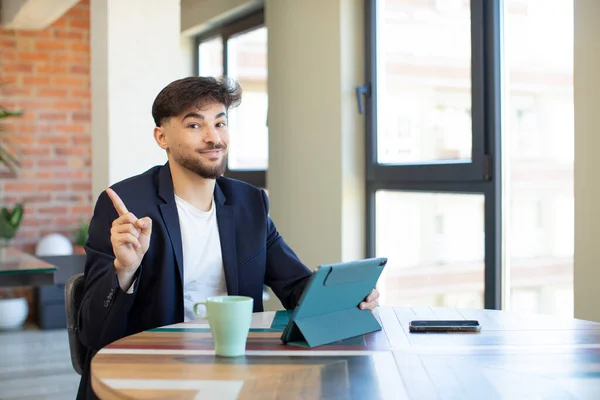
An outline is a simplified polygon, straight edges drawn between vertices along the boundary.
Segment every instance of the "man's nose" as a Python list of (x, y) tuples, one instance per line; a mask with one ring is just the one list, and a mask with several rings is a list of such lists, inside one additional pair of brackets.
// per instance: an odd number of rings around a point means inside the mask
[(215, 144), (220, 143), (221, 140), (216, 128), (212, 127), (208, 127), (205, 134), (204, 139), (205, 142), (209, 143), (213, 143)]

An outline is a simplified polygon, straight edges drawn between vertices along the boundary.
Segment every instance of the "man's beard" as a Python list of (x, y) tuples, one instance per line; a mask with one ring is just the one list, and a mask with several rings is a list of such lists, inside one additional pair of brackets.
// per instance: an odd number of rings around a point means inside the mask
[(215, 165), (211, 166), (204, 165), (202, 161), (196, 158), (191, 157), (187, 157), (184, 155), (178, 155), (174, 154), (174, 160), (183, 167), (190, 171), (195, 173), (203, 178), (208, 179), (216, 179), (224, 174), (226, 170), (228, 158), (228, 152), (225, 152), (222, 157), (221, 162)]

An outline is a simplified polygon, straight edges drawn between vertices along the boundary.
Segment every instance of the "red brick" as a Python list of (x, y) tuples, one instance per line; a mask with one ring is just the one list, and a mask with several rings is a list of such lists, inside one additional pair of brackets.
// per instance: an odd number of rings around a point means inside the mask
[(50, 120), (54, 121), (59, 120), (66, 120), (67, 118), (67, 114), (63, 112), (59, 113), (55, 112), (56, 113), (40, 113), (38, 117), (39, 119), (44, 120)]
[(81, 156), (86, 154), (87, 152), (85, 148), (79, 147), (56, 147), (55, 146), (54, 151), (57, 156), (73, 155), (77, 155)]
[(24, 84), (29, 85), (46, 85), (50, 83), (50, 77), (46, 76), (47, 77), (33, 76), (27, 76), (23, 78), (23, 80)]
[(78, 191), (91, 191), (91, 182), (80, 182), (78, 183), (72, 183), (71, 186), (71, 190)]
[(50, 51), (65, 50), (67, 47), (65, 42), (56, 40), (57, 41), (38, 41), (35, 46), (38, 51)]
[(23, 197), (22, 201), (25, 203), (43, 203), (41, 204), (47, 203), (51, 201), (51, 197), (50, 194), (44, 193), (39, 193), (38, 192), (31, 194), (26, 195), (28, 196)]
[(90, 71), (89, 67), (88, 66), (76, 65), (74, 66), (72, 66), (70, 70), (72, 74), (82, 74), (89, 75)]
[(17, 53), (13, 51), (9, 50), (3, 50), (1, 54), (1, 59), (3, 62), (10, 61), (16, 61), (17, 59)]
[(89, 136), (73, 136), (72, 139), (72, 141), (74, 145), (84, 145), (91, 144), (91, 137)]
[(4, 184), (4, 191), (7, 192), (31, 192), (35, 191), (35, 184), (31, 183), (8, 182)]
[(16, 40), (12, 39), (0, 39), (0, 48), (15, 48), (16, 46)]
[(53, 55), (53, 62), (64, 63), (85, 64), (85, 66), (89, 66), (89, 57), (85, 55), (80, 54), (68, 53), (61, 53)]
[(7, 63), (2, 66), (2, 71), (5, 72), (20, 72), (29, 73), (33, 72), (33, 65), (29, 63)]
[(61, 136), (42, 136), (37, 139), (37, 143), (41, 145), (63, 145), (68, 144), (70, 140), (69, 137)]
[(2, 94), (9, 97), (15, 96), (31, 96), (32, 90), (29, 88), (23, 88), (11, 86), (7, 87), (2, 89)]
[(49, 61), (51, 56), (47, 53), (35, 52), (21, 52), (18, 54), (18, 58), (23, 61), (35, 62), (42, 61)]
[(83, 214), (90, 215), (92, 212), (92, 207), (90, 206), (77, 206), (75, 207), (71, 207), (70, 212), (73, 214)]
[(38, 186), (38, 190), (43, 192), (44, 191), (63, 191), (67, 189), (67, 184), (63, 183), (43, 183)]
[(67, 167), (69, 162), (65, 159), (39, 159), (37, 160), (36, 161), (38, 166), (43, 168), (56, 167)]
[(30, 110), (37, 109), (47, 109), (51, 107), (51, 104), (43, 99), (29, 99), (31, 100), (26, 100), (22, 101), (19, 103), (20, 109)]
[(74, 90), (73, 89), (72, 94), (74, 97), (84, 97), (89, 98), (91, 97), (91, 93), (90, 90)]
[(23, 156), (48, 156), (51, 154), (49, 148), (36, 148), (32, 147), (30, 148), (25, 148), (21, 149), (21, 152)]
[(89, 20), (90, 15), (89, 11), (89, 7), (83, 6), (79, 3), (78, 5), (72, 8), (68, 11), (68, 17), (72, 19), (73, 20)]
[(89, 177), (89, 171), (85, 171), (80, 169), (80, 170), (58, 171), (57, 171), (53, 173), (53, 177), (58, 179), (79, 180), (83, 179), (84, 178)]
[(26, 158), (28, 159), (23, 159), (20, 161), (22, 170), (23, 169), (26, 169), (31, 168), (36, 164), (36, 160), (35, 160), (32, 158)]
[(37, 70), (38, 73), (46, 74), (44, 73), (51, 74), (65, 74), (68, 72), (68, 68), (66, 66), (62, 65), (41, 65), (43, 66), (38, 66), (36, 70)]
[(55, 130), (56, 128), (56, 132), (67, 133), (86, 133), (90, 131), (90, 130), (87, 126), (79, 124), (71, 124), (69, 125), (56, 125)]
[(85, 30), (89, 30), (90, 26), (89, 20), (78, 21), (76, 20), (70, 22), (69, 26), (73, 28)]
[(17, 232), (18, 237), (22, 238), (23, 239), (33, 239), (38, 237), (38, 231), (36, 230), (23, 229), (19, 229), (18, 234)]
[(59, 85), (81, 87), (85, 86), (87, 81), (82, 78), (62, 77), (55, 77), (54, 79), (54, 83), (58, 85)]
[(65, 203), (74, 203), (87, 201), (88, 200), (82, 199), (82, 197), (75, 194), (66, 194), (58, 192), (59, 193), (55, 193), (54, 199), (56, 202)]
[(38, 95), (41, 97), (59, 97), (63, 98), (67, 96), (69, 90), (65, 89), (45, 88), (42, 89), (38, 90)]
[(18, 37), (39, 38), (46, 38), (50, 37), (50, 32), (45, 30), (44, 31), (32, 30), (18, 30), (17, 32), (16, 30), (17, 36)]
[(49, 179), (56, 175), (51, 171), (47, 170), (43, 170), (41, 171), (37, 171), (36, 175), (36, 178), (41, 179)]
[(25, 121), (32, 122), (36, 120), (36, 114), (34, 110), (28, 110), (24, 112), (24, 114), (20, 117), (22, 122), (24, 120)]
[(38, 208), (38, 213), (41, 214), (46, 215), (50, 214), (55, 215), (63, 215), (67, 213), (69, 208), (65, 207), (55, 206), (51, 206), (49, 207), (42, 207)]
[(38, 228), (41, 226), (52, 224), (53, 220), (48, 218), (38, 218), (32, 219), (28, 218), (24, 218), (21, 224), (22, 227), (34, 227)]
[(5, 141), (12, 144), (25, 145), (30, 145), (34, 143), (34, 137), (30, 135), (17, 135), (19, 136), (15, 136), (7, 137), (6, 136)]
[(45, 125), (25, 125), (23, 124), (19, 126), (19, 130), (17, 130), (21, 133), (47, 133), (51, 132), (52, 128), (51, 126)]
[(83, 39), (83, 33), (80, 31), (76, 32), (72, 31), (60, 30), (55, 30), (54, 33), (54, 37), (58, 39), (76, 39), (80, 40)]
[[(2, 82), (8, 85), (16, 84), (18, 82), (19, 78), (19, 76), (17, 75), (8, 75), (3, 70), (1, 75), (2, 77)], [(3, 91), (4, 88), (2, 88), (1, 90), (0, 88), (0, 92)]]
[(90, 113), (86, 112), (74, 112), (72, 116), (73, 121), (80, 122), (88, 122), (91, 120), (91, 116)]
[(68, 27), (69, 23), (68, 19), (68, 15), (65, 15), (59, 19), (52, 24), (52, 28), (64, 28)]
[(57, 110), (79, 110), (83, 108), (84, 108), (84, 104), (80, 101), (57, 101), (53, 103), (53, 108)]

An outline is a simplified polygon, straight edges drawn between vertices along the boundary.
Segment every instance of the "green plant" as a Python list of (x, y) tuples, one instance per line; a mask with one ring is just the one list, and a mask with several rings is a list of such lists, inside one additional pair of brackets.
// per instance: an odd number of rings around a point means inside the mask
[(86, 222), (81, 222), (80, 226), (75, 235), (74, 241), (76, 245), (80, 246), (84, 246), (88, 238), (88, 232), (89, 224)]
[[(0, 238), (7, 240), (13, 239), (21, 223), (24, 211), (24, 205), (18, 202), (11, 210), (6, 207), (2, 207), (0, 211)], [(20, 166), (19, 161), (9, 148), (0, 140), (0, 163), (6, 167), (12, 172), (15, 173)], [(24, 114), (20, 111), (11, 111), (0, 104), (0, 121), (13, 117), (19, 117)], [(4, 128), (0, 124), (0, 133), (4, 132)]]
[[(15, 172), (20, 167), (20, 163), (16, 157), (12, 152), (4, 143), (0, 142), (0, 163), (7, 167), (11, 172)], [(19, 117), (24, 114), (20, 111), (11, 111), (0, 105), (0, 121), (8, 118), (15, 117)], [(4, 132), (2, 125), (0, 125), (0, 132)]]
[(0, 238), (7, 240), (13, 239), (21, 223), (24, 211), (24, 208), (22, 204), (16, 204), (11, 211), (4, 206), (0, 211)]

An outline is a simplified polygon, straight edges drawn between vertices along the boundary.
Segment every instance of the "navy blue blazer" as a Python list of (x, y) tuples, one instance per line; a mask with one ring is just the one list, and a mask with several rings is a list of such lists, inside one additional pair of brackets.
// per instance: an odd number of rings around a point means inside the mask
[[(114, 258), (110, 237), (112, 222), (119, 216), (105, 191), (98, 198), (89, 227), (89, 237), (85, 247), (87, 258), (85, 269), (85, 288), (79, 316), (79, 338), (89, 351), (82, 375), (78, 398), (94, 398), (89, 381), (89, 369), (91, 358), (99, 349), (120, 338), (156, 327), (182, 322), (184, 318), (183, 301), (183, 259), (181, 234), (170, 169), (168, 163), (115, 184), (112, 188), (121, 198), (129, 211), (139, 218), (149, 216), (153, 222), (149, 248), (138, 270), (134, 293), (128, 295), (119, 288), (113, 264)], [(214, 196), (224, 269), (228, 294), (249, 296), (254, 299), (254, 313), (263, 311), (262, 295), (264, 283), (270, 287), (287, 310), (295, 307), (311, 273), (281, 237), (269, 215), (269, 203), (265, 192), (246, 183), (220, 176), (216, 181)]]

